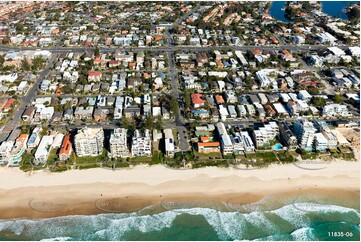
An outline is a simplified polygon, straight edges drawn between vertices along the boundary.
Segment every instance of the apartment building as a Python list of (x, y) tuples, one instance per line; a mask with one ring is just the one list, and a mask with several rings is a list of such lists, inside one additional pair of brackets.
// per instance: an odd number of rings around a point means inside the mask
[(28, 139), (28, 134), (22, 134), (16, 139), (15, 144), (11, 152), (11, 161), (9, 164), (9, 166), (17, 166), (20, 164), (22, 157), (24, 154), (26, 150), (27, 146), (26, 146)]
[(104, 144), (104, 132), (102, 128), (90, 128), (86, 127), (78, 131), (74, 138), (75, 146), (75, 150), (78, 156), (96, 156), (102, 153)]
[(52, 135), (46, 135), (48, 136), (43, 136), (43, 138), (41, 140), (37, 150), (36, 151), (34, 157), (35, 157), (34, 162), (35, 165), (43, 164), (47, 161), (51, 147), (54, 141), (54, 136)]
[(132, 140), (132, 142), (131, 153), (132, 157), (139, 156), (151, 156), (151, 142), (150, 131), (148, 130), (144, 130), (143, 135), (139, 130), (135, 130)]
[(255, 151), (255, 147), (253, 142), (248, 132), (246, 131), (244, 131), (240, 133), (241, 135), (242, 141), (244, 145), (244, 151), (247, 152), (253, 152)]
[(289, 147), (289, 149), (294, 150), (297, 148), (297, 139), (293, 132), (292, 131), (289, 126), (286, 122), (279, 122), (279, 135), (281, 142), (285, 145)]
[(328, 141), (325, 136), (321, 133), (316, 133), (314, 137), (314, 149), (318, 151), (325, 152), (328, 147)]
[(110, 148), (110, 152), (109, 156), (112, 158), (118, 158), (116, 157), (125, 158), (130, 156), (130, 154), (129, 149), (127, 143), (127, 129), (121, 128), (117, 128), (112, 131), (109, 142)]
[(295, 119), (293, 130), (297, 138), (298, 144), (301, 148), (307, 150), (307, 151), (311, 151), (313, 147), (313, 145), (315, 134), (317, 130), (314, 126), (312, 122), (302, 119), (297, 119), (296, 121)]
[(173, 157), (175, 153), (175, 149), (173, 133), (172, 129), (165, 129), (163, 130), (165, 142), (165, 155), (171, 157)]
[(334, 104), (328, 104), (323, 107), (322, 115), (325, 116), (341, 116), (346, 117), (351, 115), (351, 114), (347, 108), (347, 106), (346, 105)]
[(263, 126), (256, 128), (253, 132), (253, 139), (256, 147), (258, 148), (268, 144), (273, 140), (275, 139), (279, 132), (279, 130), (278, 126), (276, 122), (271, 122), (263, 124)]
[(330, 128), (329, 127), (326, 123), (327, 122), (322, 121), (318, 121), (317, 123), (316, 121), (316, 125), (319, 130), (324, 136), (327, 140), (328, 144), (328, 148), (331, 149), (336, 149), (338, 144), (338, 140), (336, 136), (332, 133)]
[(30, 150), (34, 149), (37, 145), (38, 146), (41, 140), (41, 136), (40, 133), (42, 130), (42, 128), (40, 127), (36, 127), (32, 132), (32, 133), (29, 139), (27, 144), (27, 148)]
[(224, 123), (220, 122), (216, 124), (216, 128), (217, 128), (221, 145), (222, 152), (224, 155), (227, 154), (232, 154), (234, 148), (231, 140), (229, 135), (228, 134), (226, 129)]

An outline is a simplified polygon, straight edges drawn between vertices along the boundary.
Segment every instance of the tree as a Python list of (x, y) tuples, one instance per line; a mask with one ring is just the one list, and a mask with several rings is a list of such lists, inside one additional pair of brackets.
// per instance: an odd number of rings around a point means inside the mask
[(343, 102), (343, 97), (341, 95), (337, 94), (334, 96), (334, 102), (339, 104)]
[(178, 114), (179, 110), (178, 102), (176, 97), (172, 96), (170, 102), (170, 110), (175, 117)]
[(323, 107), (326, 103), (325, 99), (321, 97), (312, 97), (311, 102), (314, 106), (319, 107)]
[(157, 119), (155, 124), (155, 128), (158, 130), (162, 130), (163, 128), (163, 121), (161, 116), (159, 116), (161, 115), (157, 116)]
[(151, 115), (149, 115), (145, 118), (144, 123), (144, 129), (154, 129), (154, 122), (155, 120), (153, 116)]
[(98, 47), (96, 47), (94, 53), (95, 56), (99, 56), (100, 55), (100, 51)]
[(21, 61), (21, 69), (25, 71), (30, 71), (31, 67), (28, 60), (25, 58), (25, 59)]
[(32, 64), (32, 69), (37, 71), (38, 70), (42, 68), (45, 62), (45, 61), (42, 56), (37, 56), (33, 59)]

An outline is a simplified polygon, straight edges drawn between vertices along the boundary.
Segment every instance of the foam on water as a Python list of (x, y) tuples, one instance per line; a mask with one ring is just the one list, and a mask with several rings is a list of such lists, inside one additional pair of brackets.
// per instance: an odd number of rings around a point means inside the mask
[[(310, 227), (312, 223), (309, 214), (317, 213), (321, 215), (331, 213), (345, 214), (353, 219), (360, 217), (358, 210), (332, 205), (322, 205), (314, 203), (297, 203), (285, 205), (277, 209), (265, 211), (254, 211), (249, 213), (231, 212), (223, 212), (208, 208), (177, 209), (156, 214), (148, 215), (139, 215), (138, 213), (122, 214), (105, 214), (86, 216), (71, 216), (42, 219), (38, 219), (0, 220), (0, 239), (3, 239), (2, 235), (11, 232), (15, 237), (28, 238), (34, 240), (40, 240), (46, 238), (46, 240), (123, 240), (125, 234), (132, 231), (139, 231), (143, 233), (158, 231), (171, 227), (174, 220), (179, 214), (198, 215), (203, 216), (208, 223), (214, 230), (217, 234), (220, 240), (240, 240), (245, 239), (274, 240), (278, 240), (287, 238), (297, 240), (313, 240), (313, 228)], [(279, 227), (277, 219), (281, 219), (287, 222), (293, 229)], [(261, 231), (259, 235), (254, 234), (257, 230)]]
[(300, 228), (291, 233), (291, 237), (292, 236), (294, 240), (299, 241), (311, 241), (316, 240), (313, 235), (313, 228)]
[(43, 239), (39, 241), (68, 241), (72, 239), (71, 237), (54, 237), (56, 238)]

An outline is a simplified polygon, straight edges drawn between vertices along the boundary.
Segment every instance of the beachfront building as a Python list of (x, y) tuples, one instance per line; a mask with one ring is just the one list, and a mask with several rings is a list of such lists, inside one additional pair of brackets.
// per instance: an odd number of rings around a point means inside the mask
[(246, 131), (244, 131), (240, 133), (241, 135), (244, 147), (244, 151), (247, 152), (253, 152), (255, 151), (255, 147), (253, 142), (248, 132)]
[(43, 136), (37, 149), (34, 156), (35, 157), (34, 162), (35, 165), (44, 164), (45, 164), (48, 158), (51, 146), (52, 146), (54, 140), (54, 136), (52, 135), (48, 135), (50, 136)]
[(60, 161), (65, 161), (70, 158), (71, 152), (72, 154), (72, 145), (70, 137), (70, 134), (67, 134), (64, 138), (60, 149), (59, 153), (58, 153)]
[(11, 151), (13, 147), (14, 143), (13, 141), (5, 141), (1, 143), (0, 148), (0, 165), (7, 165), (9, 162), (11, 158)]
[(253, 132), (253, 138), (256, 148), (263, 147), (261, 146), (269, 145), (271, 141), (272, 141), (275, 139), (279, 132), (279, 130), (278, 126), (276, 122), (268, 122), (270, 123), (263, 124), (263, 126), (256, 128)]
[(316, 123), (318, 127), (317, 127), (327, 140), (328, 144), (328, 148), (331, 149), (336, 149), (338, 144), (338, 140), (336, 136), (332, 133), (330, 128), (329, 127), (326, 123), (325, 121), (319, 121)]
[(203, 153), (207, 153), (218, 152), (216, 153), (220, 152), (220, 143), (215, 141), (216, 142), (210, 142), (208, 136), (203, 136), (202, 138), (202, 142), (199, 142), (197, 143), (198, 147), (198, 152)]
[(151, 156), (151, 142), (150, 131), (146, 129), (146, 131), (145, 129), (142, 135), (139, 130), (135, 130), (132, 140), (132, 142), (131, 153), (132, 157), (139, 156)]
[(289, 127), (289, 126), (286, 122), (282, 121), (283, 122), (279, 122), (279, 136), (282, 143), (289, 148), (289, 149), (294, 150), (297, 148), (297, 138)]
[(27, 144), (27, 148), (30, 150), (31, 150), (38, 146), (40, 142), (41, 138), (40, 131), (41, 133), (42, 129), (41, 127), (36, 127), (32, 132), (31, 136), (30, 136)]
[(173, 133), (172, 129), (164, 129), (163, 131), (164, 135), (165, 147), (165, 155), (171, 157), (173, 157), (175, 153), (175, 149)]
[(20, 164), (22, 157), (26, 151), (28, 138), (29, 137), (28, 134), (22, 134), (16, 139), (15, 144), (11, 152), (11, 161), (9, 162), (9, 166), (17, 166)]
[(74, 138), (75, 146), (75, 150), (78, 156), (96, 156), (102, 153), (104, 144), (104, 132), (102, 128), (90, 128), (86, 127), (78, 131)]
[(312, 122), (302, 119), (297, 119), (296, 121), (295, 119), (293, 130), (297, 138), (298, 143), (299, 147), (308, 151), (312, 151), (314, 139), (316, 131), (317, 131)]
[(328, 147), (328, 142), (324, 135), (321, 133), (316, 133), (314, 137), (314, 149), (321, 152), (327, 151), (326, 150)]
[(228, 154), (232, 154), (233, 152), (233, 145), (229, 135), (228, 134), (226, 129), (224, 123), (220, 122), (216, 124), (217, 130), (218, 132), (221, 145), (221, 147), (223, 155)]
[(121, 128), (117, 128), (112, 131), (109, 142), (110, 147), (110, 151), (109, 156), (112, 158), (119, 158), (117, 157), (124, 158), (129, 157), (130, 155), (129, 149), (127, 145), (127, 129)]

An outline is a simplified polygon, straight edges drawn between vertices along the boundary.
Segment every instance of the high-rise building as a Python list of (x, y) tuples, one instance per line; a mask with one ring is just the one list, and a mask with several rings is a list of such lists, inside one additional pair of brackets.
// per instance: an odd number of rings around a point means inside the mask
[(144, 132), (142, 135), (139, 130), (135, 130), (134, 135), (132, 139), (132, 144), (131, 151), (132, 157), (139, 156), (150, 156), (151, 154), (151, 139), (149, 130), (144, 130)]
[(311, 151), (313, 147), (313, 145), (315, 134), (317, 130), (314, 126), (312, 122), (302, 119), (297, 119), (296, 121), (295, 119), (293, 130), (297, 138), (298, 144), (301, 148), (307, 150), (307, 151)]
[(129, 157), (129, 150), (127, 144), (127, 130), (123, 128), (117, 128), (112, 131), (109, 142), (110, 148), (110, 152), (109, 156), (113, 158), (120, 157), (122, 158)]
[(75, 145), (75, 149), (78, 156), (96, 156), (102, 153), (104, 145), (104, 132), (102, 128), (90, 128), (86, 127), (78, 131), (74, 138)]

